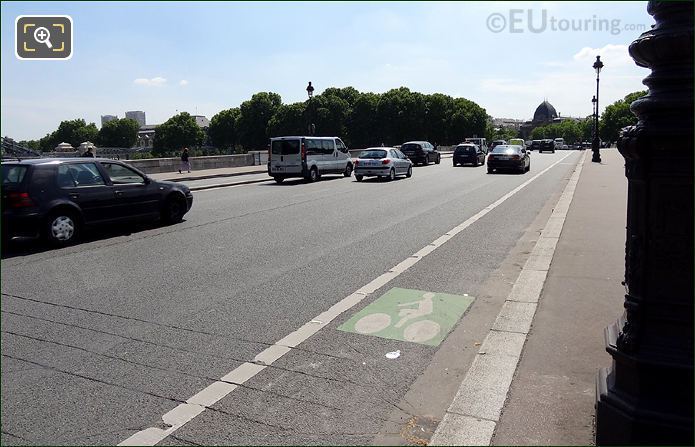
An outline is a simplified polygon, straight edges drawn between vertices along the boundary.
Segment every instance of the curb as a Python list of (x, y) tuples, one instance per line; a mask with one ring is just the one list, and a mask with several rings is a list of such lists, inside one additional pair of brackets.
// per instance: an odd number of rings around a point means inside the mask
[[(188, 187), (192, 191), (197, 191), (218, 188), (249, 184), (266, 182), (274, 180), (270, 177), (268, 178), (242, 181), (238, 182), (228, 183), (221, 183), (210, 185), (206, 185), (194, 187)], [(213, 176), (208, 178), (214, 178)]]
[(161, 179), (165, 181), (177, 182), (190, 181), (201, 180), (220, 177), (231, 177), (247, 175), (267, 173), (267, 169), (265, 168), (261, 170), (243, 172), (237, 173), (215, 174), (197, 176), (183, 177), (176, 177), (168, 179)]

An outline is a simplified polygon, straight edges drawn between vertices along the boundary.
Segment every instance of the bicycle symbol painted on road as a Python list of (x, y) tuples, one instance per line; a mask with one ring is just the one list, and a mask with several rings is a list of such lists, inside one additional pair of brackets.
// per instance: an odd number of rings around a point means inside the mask
[(407, 289), (393, 288), (356, 314), (337, 329), (344, 331), (418, 343), (435, 346), (439, 345), (463, 314), (472, 301), (473, 297), (437, 293)]

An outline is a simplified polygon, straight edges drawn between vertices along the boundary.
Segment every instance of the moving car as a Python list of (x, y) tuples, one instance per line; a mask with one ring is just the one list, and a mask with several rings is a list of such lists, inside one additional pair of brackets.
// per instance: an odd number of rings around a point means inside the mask
[(411, 141), (402, 144), (400, 150), (414, 163), (427, 165), (433, 160), (435, 164), (439, 164), (441, 160), (441, 155), (433, 145), (426, 141)]
[(554, 141), (554, 146), (556, 150), (562, 150), (563, 148), (566, 149), (567, 147), (563, 138), (555, 138)]
[(400, 150), (393, 148), (373, 147), (365, 150), (360, 153), (355, 161), (355, 177), (358, 182), (362, 181), (364, 176), (374, 176), (391, 180), (395, 179), (397, 175), (404, 175), (408, 178), (412, 176), (412, 169), (413, 163)]
[(277, 183), (281, 183), (287, 178), (303, 178), (310, 182), (315, 182), (324, 174), (341, 174), (348, 178), (352, 175), (353, 165), (347, 148), (340, 138), (336, 137), (290, 136), (271, 138), (268, 159), (268, 173)]
[(485, 165), (485, 154), (480, 147), (471, 143), (466, 143), (464, 144), (459, 144), (455, 149), (453, 155), (453, 165), (454, 167), (460, 164), (473, 164), (474, 166)]
[(510, 145), (498, 145), (489, 153), (487, 162), (488, 164), (487, 171), (489, 175), (494, 171), (509, 170), (513, 170), (520, 173), (526, 172), (530, 170), (530, 157), (524, 146)]
[(36, 237), (41, 235), (50, 243), (57, 246), (64, 246), (76, 243), (84, 227), (131, 220), (161, 220), (167, 223), (179, 223), (192, 206), (193, 197), (189, 188), (183, 184), (154, 180), (129, 165), (111, 159), (75, 158), (46, 158), (2, 162), (2, 237), (5, 242), (16, 236)]
[(536, 150), (540, 150), (541, 144), (541, 140), (532, 140), (530, 147), (529, 145), (529, 150), (531, 151)]
[(554, 140), (550, 139), (544, 139), (540, 141), (540, 145), (538, 149), (539, 153), (541, 152), (548, 151), (555, 153), (555, 144)]

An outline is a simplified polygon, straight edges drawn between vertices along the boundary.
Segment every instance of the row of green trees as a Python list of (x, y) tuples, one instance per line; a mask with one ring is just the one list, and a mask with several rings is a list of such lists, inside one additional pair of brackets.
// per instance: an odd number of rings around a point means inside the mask
[(125, 118), (107, 122), (99, 130), (94, 123), (87, 124), (84, 119), (65, 120), (61, 122), (57, 130), (38, 140), (22, 141), (21, 144), (32, 149), (44, 152), (51, 152), (58, 144), (66, 142), (77, 148), (82, 142), (89, 141), (101, 147), (124, 147), (128, 148), (134, 146), (137, 140), (139, 125), (137, 121)]
[(244, 150), (265, 148), (268, 138), (283, 135), (303, 135), (309, 132), (309, 124), (314, 123), (317, 136), (339, 136), (351, 147), (362, 147), (381, 144), (392, 145), (413, 139), (424, 139), (441, 144), (454, 144), (473, 134), (484, 135), (487, 122), (486, 110), (469, 100), (440, 94), (428, 95), (412, 91), (403, 87), (380, 94), (360, 92), (352, 87), (330, 88), (306, 101), (283, 105), (280, 95), (270, 92), (257, 93), (238, 107), (221, 111), (210, 120), (209, 135), (212, 145), (222, 148), (241, 146)]

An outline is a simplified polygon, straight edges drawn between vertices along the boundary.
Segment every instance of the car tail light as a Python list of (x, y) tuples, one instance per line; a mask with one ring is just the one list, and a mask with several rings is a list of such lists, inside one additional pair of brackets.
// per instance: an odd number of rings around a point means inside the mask
[(521, 157), (518, 155), (514, 155), (513, 154), (512, 159), (517, 160), (519, 160)]
[(29, 196), (28, 192), (9, 192), (7, 197), (9, 202), (9, 206), (12, 208), (18, 208), (35, 206), (34, 202)]
[(306, 161), (306, 146), (304, 142), (302, 142), (301, 147), (301, 157), (302, 161)]
[(359, 160), (355, 160), (354, 163), (354, 167), (357, 167), (359, 163)]
[(383, 159), (382, 161), (382, 165), (388, 165), (390, 163), (390, 159)]

